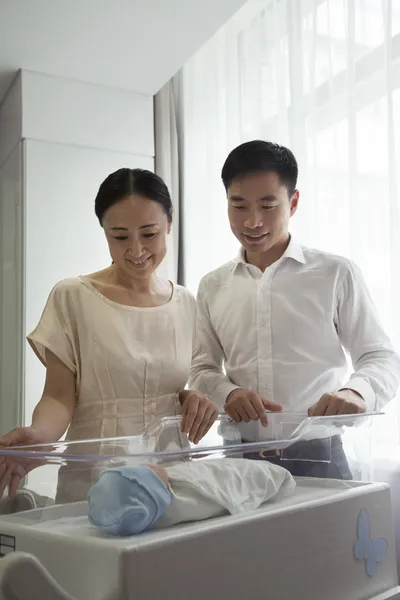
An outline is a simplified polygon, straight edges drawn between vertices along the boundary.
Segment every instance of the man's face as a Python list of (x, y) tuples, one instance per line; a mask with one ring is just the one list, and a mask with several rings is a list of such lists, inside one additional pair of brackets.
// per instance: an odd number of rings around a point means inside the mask
[(232, 231), (248, 253), (266, 253), (279, 243), (287, 240), (290, 217), (296, 212), (299, 196), (297, 190), (290, 197), (287, 187), (281, 183), (279, 176), (275, 171), (268, 171), (248, 175), (242, 178), (234, 179), (228, 189), (228, 214)]

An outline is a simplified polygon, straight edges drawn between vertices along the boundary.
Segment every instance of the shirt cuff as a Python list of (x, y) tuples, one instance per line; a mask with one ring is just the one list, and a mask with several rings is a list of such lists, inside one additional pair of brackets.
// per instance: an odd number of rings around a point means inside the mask
[(368, 382), (362, 377), (355, 376), (351, 377), (347, 383), (340, 388), (352, 390), (358, 393), (363, 399), (365, 403), (366, 407), (366, 412), (376, 412), (376, 397), (374, 391)]
[(224, 409), (229, 394), (240, 387), (236, 385), (229, 381), (227, 381), (219, 384), (215, 389), (215, 392), (211, 396), (213, 400), (220, 408)]

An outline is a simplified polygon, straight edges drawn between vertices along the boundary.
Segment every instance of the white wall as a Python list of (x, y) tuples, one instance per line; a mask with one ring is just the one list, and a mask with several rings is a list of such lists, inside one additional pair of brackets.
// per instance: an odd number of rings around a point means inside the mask
[(22, 84), (20, 74), (14, 80), (14, 81), (3, 101), (0, 105), (0, 168), (15, 148), (20, 140), (22, 135)]
[(153, 97), (148, 95), (84, 83), (78, 81), (44, 75), (22, 70), (23, 116), (23, 138), (48, 141), (113, 151), (139, 154), (154, 157), (153, 112)]
[(22, 395), (23, 379), (23, 358), (21, 341), (23, 328), (22, 263), (22, 143), (19, 143), (0, 168), (0, 396), (3, 400), (0, 404), (0, 436), (21, 421), (23, 408), (20, 401)]
[[(50, 291), (59, 280), (103, 269), (111, 263), (103, 232), (94, 213), (94, 200), (99, 186), (108, 174), (122, 167), (154, 169), (153, 99), (145, 95), (22, 71), (22, 132), (25, 139), (24, 187), (25, 191), (25, 336), (32, 331), (40, 318)], [(46, 372), (26, 342), (25, 347), (25, 422), (29, 425), (33, 408), (40, 398)]]
[[(94, 201), (99, 185), (109, 173), (124, 166), (154, 169), (153, 97), (141, 94), (21, 71), (0, 108), (0, 186), (1, 214), (0, 239), (1, 321), (2, 325), (1, 364), (6, 377), (0, 382), (0, 432), (20, 424), (23, 413), (25, 423), (29, 424), (33, 408), (41, 397), (45, 374), (44, 369), (24, 338), (37, 324), (51, 289), (61, 279), (103, 268), (111, 263), (102, 230), (94, 214)], [(22, 360), (25, 364), (24, 378), (15, 376), (15, 369), (22, 369)], [(15, 287), (21, 278), (22, 292)], [(22, 216), (14, 211), (22, 206)], [(22, 258), (12, 257), (12, 252), (20, 254)]]
[[(103, 232), (94, 213), (94, 201), (99, 185), (108, 174), (121, 167), (153, 168), (153, 157), (98, 150), (31, 140), (26, 140), (25, 145), (25, 265), (26, 277), (25, 281), (26, 321), (25, 335), (29, 334), (37, 324), (49, 293), (55, 284), (62, 279), (92, 272), (104, 268), (111, 263)], [(25, 372), (25, 412), (28, 425), (32, 411), (39, 399), (43, 387), (45, 371), (30, 347), (26, 343)]]

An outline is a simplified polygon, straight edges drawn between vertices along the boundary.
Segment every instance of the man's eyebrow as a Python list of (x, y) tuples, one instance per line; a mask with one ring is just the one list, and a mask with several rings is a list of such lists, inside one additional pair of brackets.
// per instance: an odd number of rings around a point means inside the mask
[(260, 197), (260, 201), (266, 202), (270, 202), (278, 200), (277, 199), (277, 197), (275, 195), (271, 194), (266, 196), (265, 196), (261, 198)]
[[(276, 201), (277, 197), (275, 195), (271, 194), (270, 195), (264, 196), (259, 199), (259, 201), (264, 202), (269, 202)], [(246, 202), (246, 199), (240, 196), (230, 196), (230, 201), (233, 202)]]

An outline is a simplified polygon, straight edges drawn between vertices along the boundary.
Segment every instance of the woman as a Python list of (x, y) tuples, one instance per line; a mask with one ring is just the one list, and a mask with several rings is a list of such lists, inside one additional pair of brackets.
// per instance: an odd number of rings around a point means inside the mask
[[(171, 228), (173, 207), (167, 186), (157, 175), (145, 170), (123, 168), (108, 176), (99, 189), (95, 202), (95, 212), (105, 233), (113, 263), (111, 267), (96, 273), (62, 281), (52, 291), (38, 326), (27, 339), (46, 368), (46, 380), (42, 398), (34, 410), (31, 427), (16, 428), (0, 440), (1, 445), (33, 444), (57, 441), (68, 428), (67, 440), (75, 440), (134, 435), (156, 418), (183, 413), (182, 430), (197, 444), (215, 421), (219, 409), (206, 397), (186, 389), (193, 351), (195, 319), (195, 300), (186, 289), (159, 278), (155, 271), (166, 255), (166, 240)], [(9, 482), (10, 495), (16, 490), (21, 474), (2, 473), (2, 491)]]

